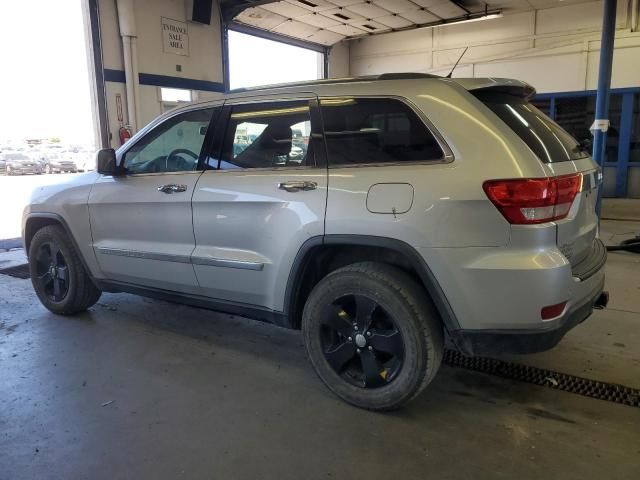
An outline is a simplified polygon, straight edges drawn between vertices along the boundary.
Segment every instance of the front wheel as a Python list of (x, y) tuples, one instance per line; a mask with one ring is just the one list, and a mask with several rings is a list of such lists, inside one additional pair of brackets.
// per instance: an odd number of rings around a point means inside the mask
[(93, 283), (71, 241), (64, 230), (60, 226), (50, 225), (42, 228), (35, 233), (29, 248), (29, 270), (34, 289), (42, 304), (53, 313), (65, 315), (69, 315), (81, 312), (94, 305), (101, 296), (101, 292)]
[(350, 265), (331, 272), (316, 285), (305, 304), (302, 321), (303, 337), (309, 358), (321, 380), (336, 394), (350, 404), (372, 410), (392, 410), (400, 407), (419, 394), (433, 379), (440, 365), (443, 351), (443, 329), (438, 315), (422, 288), (402, 270), (383, 264), (368, 262)]

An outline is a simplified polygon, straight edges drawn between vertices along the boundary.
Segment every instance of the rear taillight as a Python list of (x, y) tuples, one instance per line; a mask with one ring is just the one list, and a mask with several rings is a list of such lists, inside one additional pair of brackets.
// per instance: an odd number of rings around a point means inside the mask
[(561, 219), (566, 217), (577, 194), (582, 186), (582, 175), (580, 173), (555, 177), (541, 178), (491, 180), (484, 183), (483, 188), (488, 197), (510, 224), (537, 224)]

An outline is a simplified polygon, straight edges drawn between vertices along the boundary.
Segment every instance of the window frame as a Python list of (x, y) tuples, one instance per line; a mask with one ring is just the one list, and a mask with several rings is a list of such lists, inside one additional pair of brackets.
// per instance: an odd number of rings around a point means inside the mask
[[(227, 173), (296, 170), (322, 169), (326, 168), (326, 145), (324, 141), (324, 133), (321, 115), (319, 110), (318, 97), (312, 94), (304, 93), (305, 94), (245, 97), (233, 98), (225, 100), (223, 109), (218, 121), (219, 128), (215, 128), (211, 141), (201, 156), (205, 172)], [(254, 168), (247, 168), (219, 169), (225, 140), (227, 136), (227, 131), (231, 124), (231, 114), (234, 106), (247, 105), (257, 105), (266, 103), (297, 102), (308, 102), (312, 132), (311, 137), (321, 140), (321, 148), (314, 150), (316, 160), (315, 165), (293, 166), (278, 166)], [(205, 168), (204, 163), (208, 156), (217, 159), (218, 163), (216, 167), (209, 166)], [(314, 128), (319, 131), (314, 132)]]
[[(175, 175), (194, 174), (201, 174), (203, 170), (203, 156), (214, 127), (220, 119), (220, 115), (223, 111), (224, 101), (211, 102), (213, 103), (191, 105), (167, 112), (161, 115), (142, 129), (137, 132), (131, 139), (119, 148), (116, 153), (116, 163), (123, 176), (131, 177), (146, 176)], [(125, 157), (129, 150), (148, 137), (154, 130), (177, 116), (195, 111), (213, 109), (212, 116), (207, 127), (207, 131), (204, 137), (197, 162), (194, 170), (163, 172), (126, 172), (124, 166)]]
[[(433, 136), (443, 152), (443, 156), (440, 159), (387, 162), (375, 162), (352, 164), (331, 164), (328, 154), (328, 149), (326, 153), (328, 168), (331, 169), (396, 166), (421, 165), (444, 164), (452, 163), (455, 159), (453, 152), (441, 134), (425, 114), (413, 103), (408, 98), (394, 95), (346, 94), (348, 95), (324, 95), (318, 96), (318, 107), (320, 115), (322, 115), (322, 109), (321, 104), (322, 100), (335, 100), (351, 98), (358, 99), (391, 100), (399, 101), (409, 108), (419, 119), (427, 130)], [(324, 138), (324, 118), (322, 124), (323, 128), (322, 133)]]

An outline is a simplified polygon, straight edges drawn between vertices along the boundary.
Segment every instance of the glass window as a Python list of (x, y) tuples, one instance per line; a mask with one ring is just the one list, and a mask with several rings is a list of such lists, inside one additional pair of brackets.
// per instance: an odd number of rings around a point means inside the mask
[[(561, 98), (556, 98), (556, 122), (566, 130), (570, 135), (588, 145), (592, 144), (592, 134), (589, 130), (595, 117), (595, 106), (596, 98), (593, 94), (588, 96), (581, 96)], [(622, 96), (618, 94), (610, 96), (609, 116), (610, 124), (609, 128), (606, 134), (606, 142), (604, 160), (606, 162), (613, 162), (617, 161), (618, 155), (619, 133), (621, 117)]]
[(550, 116), (550, 103), (551, 103), (549, 99), (532, 99), (531, 102), (534, 106), (544, 113), (545, 115)]
[(124, 154), (124, 165), (127, 173), (142, 173), (192, 171), (196, 169), (200, 153), (207, 129), (214, 109), (210, 109), (196, 110), (177, 115), (157, 126), (148, 133)]
[(192, 102), (192, 94), (191, 90), (180, 89), (160, 87), (161, 101), (166, 102)]
[(444, 154), (435, 138), (412, 109), (402, 102), (395, 99), (352, 98), (326, 99), (320, 101), (330, 165), (344, 165), (378, 163), (391, 163), (411, 161), (425, 161), (442, 159)]
[(537, 108), (523, 98), (512, 95), (482, 92), (476, 92), (475, 95), (507, 124), (529, 147), (544, 163), (551, 163), (573, 160), (586, 157), (590, 153), (582, 146), (566, 131)]
[[(618, 94), (610, 95), (609, 104), (609, 127), (605, 135), (605, 149), (604, 162), (615, 162), (618, 160), (619, 140), (621, 121), (622, 99), (622, 95)], [(595, 112), (595, 97), (590, 97), (590, 99), (593, 103)], [(591, 122), (595, 115), (590, 118)]]
[(640, 94), (635, 94), (633, 101), (632, 121), (631, 128), (630, 149), (629, 158), (629, 162), (640, 162)]
[(565, 97), (556, 99), (556, 111), (555, 120), (561, 126), (574, 138), (580, 140), (592, 140), (592, 135), (589, 129), (593, 121), (595, 114), (593, 99), (595, 97), (580, 96), (578, 97)]
[(219, 169), (293, 167), (315, 165), (312, 145), (311, 126), (309, 105), (307, 101), (295, 101), (291, 102), (277, 102), (234, 106), (230, 115)]

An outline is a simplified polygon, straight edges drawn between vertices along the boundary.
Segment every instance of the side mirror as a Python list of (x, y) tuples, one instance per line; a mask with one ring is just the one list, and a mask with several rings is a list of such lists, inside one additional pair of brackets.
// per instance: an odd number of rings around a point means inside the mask
[(115, 150), (111, 148), (107, 149), (103, 149), (98, 151), (97, 156), (97, 169), (98, 173), (105, 175), (116, 175), (117, 170)]

